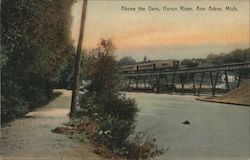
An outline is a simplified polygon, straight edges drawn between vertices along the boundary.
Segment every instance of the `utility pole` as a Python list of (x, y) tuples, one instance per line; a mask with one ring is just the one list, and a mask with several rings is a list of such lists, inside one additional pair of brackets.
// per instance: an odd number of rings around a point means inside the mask
[(81, 52), (82, 44), (84, 33), (85, 23), (87, 7), (87, 1), (89, 0), (84, 0), (83, 2), (82, 11), (81, 20), (80, 31), (78, 43), (77, 47), (75, 63), (74, 74), (73, 80), (72, 97), (71, 105), (70, 116), (71, 116), (75, 113), (77, 105), (78, 96), (79, 84), (79, 75), (81, 60)]

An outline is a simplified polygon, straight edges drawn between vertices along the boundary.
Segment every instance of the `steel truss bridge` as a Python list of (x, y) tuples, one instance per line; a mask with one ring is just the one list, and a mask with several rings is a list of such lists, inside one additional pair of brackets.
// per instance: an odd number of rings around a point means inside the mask
[[(217, 81), (218, 83), (219, 74), (224, 74), (225, 78), (226, 89), (229, 91), (230, 90), (228, 76), (228, 72), (237, 72), (238, 75), (236, 88), (239, 86), (242, 79), (242, 73), (246, 72), (250, 73), (250, 62), (246, 62), (242, 63), (235, 63), (206, 67), (187, 68), (183, 68), (172, 70), (152, 70), (132, 72), (124, 73), (120, 73), (127, 87), (128, 90), (134, 82), (135, 89), (139, 89), (138, 88), (139, 83), (143, 83), (145, 89), (152, 89), (156, 92), (161, 90), (162, 86), (161, 87), (160, 83), (163, 79), (168, 86), (175, 86), (177, 79), (178, 79), (181, 85), (181, 92), (184, 93), (184, 87), (188, 79), (191, 79), (193, 88), (193, 93), (196, 95), (200, 95), (201, 90), (203, 83), (205, 75), (209, 75), (210, 79), (211, 89), (212, 95), (215, 95), (217, 88), (216, 90)], [(197, 77), (200, 79), (199, 82), (198, 90), (196, 89), (195, 78), (197, 79)]]

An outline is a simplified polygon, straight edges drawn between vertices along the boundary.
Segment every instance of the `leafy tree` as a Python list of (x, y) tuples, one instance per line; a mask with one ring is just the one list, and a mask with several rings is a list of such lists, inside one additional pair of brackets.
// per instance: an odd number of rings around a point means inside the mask
[(117, 85), (118, 87), (119, 81), (118, 72), (118, 68), (116, 65), (116, 63), (114, 55), (113, 56), (114, 47), (111, 41), (109, 40), (101, 40), (101, 44), (98, 48), (93, 50), (90, 54), (94, 55), (94, 57), (92, 67), (90, 74), (90, 77), (92, 81), (90, 88), (91, 91), (95, 91), (96, 93), (101, 95), (108, 90), (111, 92), (117, 92), (118, 90)]
[(59, 74), (56, 80), (53, 81), (53, 88), (70, 89), (72, 88), (73, 75), (74, 63), (75, 59), (75, 55), (73, 55), (66, 61), (67, 62), (62, 64), (64, 65), (61, 65)]
[(86, 66), (87, 76), (91, 83), (87, 88), (88, 92), (82, 96), (80, 104), (82, 108), (86, 112), (85, 116), (87, 116), (91, 121), (95, 121), (98, 125), (98, 129), (95, 135), (95, 140), (102, 144), (106, 145), (110, 148), (114, 150), (119, 151), (123, 150), (127, 143), (127, 139), (129, 135), (133, 132), (134, 128), (134, 124), (136, 113), (138, 110), (134, 100), (126, 98), (124, 94), (119, 93), (119, 77), (117, 64), (114, 57), (113, 53), (115, 48), (110, 40), (101, 40), (99, 47), (91, 51), (89, 59), (92, 59), (89, 62), (90, 64)]
[(118, 61), (117, 65), (118, 64), (119, 66), (126, 65), (134, 64), (137, 62), (131, 57), (126, 56), (122, 58)]
[[(74, 50), (70, 36), (71, 18), (71, 7), (74, 0), (53, 0), (49, 1), (31, 0), (15, 0), (17, 1), (2, 0), (1, 3), (1, 46), (1, 62), (5, 62), (1, 65), (2, 73), (2, 81), (1, 86), (2, 90), (1, 97), (5, 98), (5, 102), (2, 106), (4, 112), (2, 112), (2, 119), (5, 119), (9, 115), (9, 111), (14, 113), (15, 109), (17, 111), (20, 103), (25, 104), (26, 108), (33, 107), (43, 103), (46, 103), (50, 97), (52, 89), (51, 82), (57, 78), (61, 67), (67, 60)], [(12, 104), (14, 98), (15, 100), (16, 104)], [(10, 106), (15, 106), (11, 111)]]
[(232, 63), (243, 62), (250, 61), (250, 48), (246, 48), (248, 49), (237, 49), (227, 54), (223, 53), (219, 54), (220, 55), (213, 54), (209, 54), (206, 59), (207, 64), (208, 63), (215, 64), (220, 65), (218, 64)]

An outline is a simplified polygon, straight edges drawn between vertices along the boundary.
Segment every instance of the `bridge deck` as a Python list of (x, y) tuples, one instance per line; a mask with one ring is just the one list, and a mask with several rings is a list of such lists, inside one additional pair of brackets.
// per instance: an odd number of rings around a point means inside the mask
[(184, 69), (168, 70), (160, 70), (162, 71), (153, 70), (145, 72), (140, 72), (126, 73), (122, 73), (122, 77), (132, 77), (145, 76), (149, 76), (166, 75), (183, 74), (190, 74), (208, 72), (213, 72), (228, 71), (243, 70), (250, 69), (250, 62), (246, 62), (242, 63), (234, 63), (222, 65), (215, 66), (209, 67), (201, 67)]

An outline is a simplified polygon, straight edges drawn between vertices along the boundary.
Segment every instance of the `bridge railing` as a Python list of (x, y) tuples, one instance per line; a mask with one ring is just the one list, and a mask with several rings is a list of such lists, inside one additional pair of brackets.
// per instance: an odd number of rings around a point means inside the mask
[(144, 72), (123, 73), (121, 75), (124, 77), (144, 76), (150, 76), (165, 75), (182, 74), (190, 74), (207, 72), (211, 72), (228, 71), (241, 70), (250, 69), (250, 62), (245, 62), (241, 63), (233, 63), (221, 65), (205, 67), (190, 68), (170, 70), (163, 70), (159, 71), (155, 70)]

